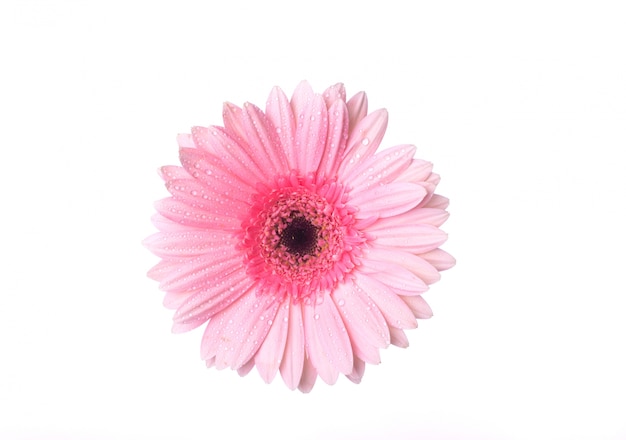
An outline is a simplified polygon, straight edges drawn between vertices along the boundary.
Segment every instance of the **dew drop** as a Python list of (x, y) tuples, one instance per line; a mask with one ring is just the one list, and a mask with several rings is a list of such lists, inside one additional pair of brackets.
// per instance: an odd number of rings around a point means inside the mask
[(367, 146), (369, 143), (369, 139), (367, 138), (362, 138), (364, 139), (360, 142), (365, 146)]
[(315, 320), (317, 320), (321, 317), (320, 316), (319, 314), (315, 314), (314, 317)]
[(344, 306), (345, 305), (345, 301), (344, 299), (340, 299), (337, 304), (340, 306)]

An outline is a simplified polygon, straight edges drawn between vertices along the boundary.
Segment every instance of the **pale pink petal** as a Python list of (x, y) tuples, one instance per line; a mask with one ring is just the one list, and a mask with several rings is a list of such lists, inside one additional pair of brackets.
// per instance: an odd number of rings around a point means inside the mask
[(409, 342), (405, 332), (401, 329), (393, 327), (390, 327), (390, 332), (391, 344), (397, 346), (401, 348), (406, 348), (409, 346)]
[(328, 111), (328, 117), (329, 121), (327, 138), (323, 156), (321, 158), (319, 168), (319, 176), (322, 178), (333, 178), (336, 174), (340, 164), (340, 158), (344, 156), (348, 134), (348, 116), (346, 104), (340, 100), (336, 100)]
[(224, 128), (215, 126), (209, 127), (192, 127), (192, 132), (194, 143), (198, 148), (210, 152), (223, 163), (222, 167), (235, 176), (246, 176), (244, 183), (254, 189), (255, 185), (255, 181), (261, 182), (271, 178), (265, 169), (256, 162), (262, 162), (255, 159), (254, 151), (249, 147), (245, 147), (228, 134)]
[(353, 194), (365, 190), (375, 185), (390, 183), (398, 177), (410, 164), (416, 149), (413, 145), (400, 145), (377, 153), (366, 160), (359, 166), (354, 168), (351, 172), (346, 175), (345, 179), (353, 189)]
[(427, 284), (420, 278), (412, 272), (402, 266), (387, 262), (374, 261), (369, 259), (361, 261), (361, 273), (369, 275), (398, 293), (404, 295), (418, 295), (428, 290)]
[(162, 257), (166, 257), (170, 256), (175, 257), (180, 255), (191, 256), (201, 255), (216, 247), (227, 247), (234, 248), (236, 241), (232, 235), (222, 231), (213, 231), (192, 230), (188, 231), (164, 232), (156, 233), (145, 239), (142, 243), (156, 255)]
[(442, 271), (449, 269), (454, 266), (456, 262), (455, 258), (446, 252), (441, 249), (434, 249), (434, 250), (421, 254), (420, 257), (427, 261), (437, 269), (437, 270)]
[(276, 129), (269, 118), (256, 106), (250, 103), (245, 103), (243, 109), (243, 121), (247, 136), (248, 144), (260, 150), (255, 156), (263, 160), (258, 164), (271, 176), (275, 176), (287, 173), (290, 171), (288, 163), (284, 153), (280, 147), (280, 141), (276, 133)]
[(379, 349), (389, 346), (389, 330), (384, 317), (376, 305), (357, 283), (361, 282), (361, 274), (354, 283), (346, 283), (338, 286), (331, 295), (340, 312), (352, 342), (352, 347), (355, 355), (369, 363), (375, 364), (380, 363)]
[(281, 147), (284, 153), (290, 170), (296, 170), (298, 165), (297, 157), (298, 153), (295, 144), (296, 122), (290, 102), (282, 90), (278, 87), (274, 87), (267, 102), (266, 109), (266, 113), (276, 130)]
[(358, 123), (367, 115), (368, 105), (368, 101), (367, 96), (365, 92), (359, 92), (347, 101), (347, 107), (349, 115), (349, 127), (350, 131), (354, 130)]
[(305, 111), (306, 107), (310, 105), (312, 101), (315, 94), (309, 83), (306, 81), (301, 81), (298, 85), (294, 91), (292, 95), (291, 102), (292, 110), (296, 120), (300, 114), (301, 114)]
[(436, 194), (434, 194), (427, 202), (422, 205), (422, 207), (429, 208), (440, 209), (444, 210), (448, 207), (449, 203), (449, 199), (443, 196)]
[(193, 139), (193, 135), (185, 133), (186, 134), (178, 134), (176, 139), (179, 146), (179, 147), (186, 148), (195, 148), (196, 144)]
[(382, 314), (389, 326), (404, 329), (416, 328), (417, 324), (411, 310), (394, 291), (378, 280), (378, 277), (361, 275), (358, 278), (358, 283), (361, 288), (374, 302)]
[(233, 215), (225, 214), (216, 206), (209, 208), (200, 208), (191, 206), (184, 202), (171, 198), (167, 198), (156, 202), (155, 207), (160, 214), (175, 223), (184, 226), (213, 230), (237, 230), (242, 222)]
[(289, 308), (288, 322), (289, 326), (285, 349), (280, 366), (280, 373), (286, 385), (293, 390), (299, 385), (302, 377), (305, 354), (305, 344), (304, 329), (302, 317), (302, 309), (300, 303), (295, 304), (292, 302)]
[(402, 299), (411, 309), (414, 314), (416, 318), (423, 319), (427, 319), (433, 316), (432, 310), (425, 300), (420, 296), (403, 296)]
[(309, 104), (305, 106), (301, 112), (295, 114), (297, 123), (295, 137), (295, 146), (297, 150), (296, 160), (297, 168), (303, 176), (310, 172), (316, 172), (318, 168), (323, 155), (326, 144), (326, 140), (328, 129), (328, 112), (323, 99), (320, 95), (313, 95)]
[(252, 184), (243, 176), (234, 176), (230, 170), (226, 169), (224, 165), (219, 158), (211, 154), (202, 152), (196, 149), (192, 149), (180, 148), (179, 153), (180, 161), (184, 168), (196, 179), (207, 187), (205, 191), (210, 191), (216, 199), (221, 198), (249, 202), (251, 198)]
[(185, 169), (179, 166), (162, 166), (158, 171), (159, 176), (166, 182), (170, 180), (191, 178), (191, 174), (190, 176)]
[(405, 181), (412, 182), (416, 183), (426, 181), (430, 175), (433, 167), (432, 163), (419, 159), (413, 159), (413, 160), (407, 169), (400, 174), (397, 179), (400, 181)]
[(412, 272), (427, 284), (431, 284), (439, 281), (440, 277), (439, 271), (432, 265), (420, 256), (407, 252), (394, 249), (393, 250), (376, 247), (370, 247), (365, 249), (366, 260), (372, 266), (380, 271), (384, 270), (381, 263), (386, 264), (392, 263), (404, 267)]
[(358, 218), (381, 217), (388, 217), (397, 216), (409, 210), (417, 205), (426, 194), (426, 191), (419, 185), (407, 182), (395, 182), (388, 184), (375, 186), (369, 189), (361, 191), (351, 195), (350, 200), (351, 205), (359, 208), (355, 215)]
[(400, 215), (377, 219), (377, 220), (363, 229), (370, 230), (379, 230), (408, 225), (428, 224), (437, 227), (441, 225), (449, 216), (447, 212), (441, 209), (431, 208), (422, 208), (418, 206)]
[(193, 292), (200, 289), (213, 282), (213, 278), (219, 276), (227, 276), (241, 266), (242, 262), (242, 258), (233, 253), (231, 248), (226, 247), (224, 248), (217, 246), (196, 257), (184, 257), (177, 261), (172, 259), (168, 261), (176, 261), (176, 267), (171, 267), (171, 271), (167, 274), (160, 276), (160, 289), (173, 292)]
[(346, 91), (343, 83), (338, 83), (331, 86), (324, 91), (323, 95), (327, 108), (331, 108), (334, 103), (339, 100), (345, 103), (346, 99)]
[(254, 358), (258, 372), (266, 383), (270, 383), (274, 378), (281, 363), (285, 348), (287, 337), (289, 330), (289, 318), (290, 298), (287, 296), (280, 305), (277, 313), (271, 324), (271, 328), (260, 348), (257, 352)]
[(174, 323), (172, 329), (173, 333), (179, 333), (191, 330), (202, 324), (218, 313), (228, 307), (246, 292), (250, 290), (254, 285), (254, 281), (243, 272), (235, 272), (221, 279), (216, 279), (213, 285), (207, 287), (189, 297), (176, 311), (174, 315)]
[[(163, 232), (176, 232), (181, 230), (181, 226), (179, 222), (173, 221), (166, 217), (162, 215), (157, 213), (157, 214), (153, 215), (151, 219), (152, 222), (157, 229)], [(185, 230), (196, 230), (195, 228), (191, 227), (185, 227)]]
[(241, 108), (231, 103), (225, 102), (223, 106), (223, 112), (222, 112), (225, 130), (228, 134), (242, 145), (247, 145), (246, 133), (243, 121), (243, 112)]
[(215, 365), (218, 370), (227, 367), (233, 369), (239, 369), (254, 355), (270, 329), (269, 321), (274, 319), (279, 303), (270, 297), (256, 295), (255, 289), (250, 289), (230, 306), (213, 317), (209, 322), (203, 335), (201, 351), (203, 359), (216, 358)]
[(360, 383), (365, 371), (365, 362), (356, 356), (355, 356), (353, 361), (354, 367), (352, 373), (346, 376), (351, 382), (358, 384)]
[(241, 378), (245, 376), (251, 371), (255, 364), (255, 362), (254, 358), (251, 358), (250, 360), (237, 370), (237, 372)]
[(376, 245), (390, 248), (394, 248), (419, 254), (430, 251), (436, 248), (446, 241), (447, 237), (446, 233), (431, 225), (408, 225), (404, 226), (395, 226), (384, 229), (368, 229), (368, 233), (372, 236)]
[(349, 338), (340, 315), (334, 303), (328, 297), (319, 304), (303, 304), (303, 315), (304, 327), (307, 344), (307, 354), (322, 380), (329, 384), (334, 384), (340, 373), (348, 374), (353, 370), (353, 355)]
[(339, 169), (339, 174), (346, 174), (371, 156), (379, 146), (386, 130), (388, 121), (388, 112), (384, 109), (380, 109), (364, 117), (351, 132), (347, 142), (345, 157)]
[(307, 356), (304, 360), (303, 370), (301, 378), (297, 388), (304, 393), (309, 393), (312, 389), (316, 381), (317, 377), (317, 372), (310, 359)]

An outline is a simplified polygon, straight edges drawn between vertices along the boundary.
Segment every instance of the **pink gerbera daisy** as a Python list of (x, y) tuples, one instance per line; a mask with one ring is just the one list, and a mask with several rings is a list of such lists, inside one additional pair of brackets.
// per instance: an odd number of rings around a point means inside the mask
[(439, 271), (452, 267), (454, 259), (438, 247), (447, 239), (439, 227), (447, 218), (447, 199), (434, 193), (439, 177), (428, 162), (414, 158), (415, 146), (401, 145), (377, 152), (387, 125), (387, 112), (383, 109), (367, 114), (367, 97), (362, 91), (347, 101), (343, 84), (333, 85), (322, 94), (315, 94), (307, 82), (300, 83), (290, 101), (280, 88), (273, 88), (264, 111), (248, 102), (241, 108), (227, 102), (223, 110), (224, 126), (197, 127), (178, 137), (181, 166), (164, 166), (159, 172), (172, 196), (157, 202), (154, 222), (159, 231), (143, 243), (162, 260), (149, 273), (166, 293), (164, 305), (175, 310), (173, 332), (185, 332), (206, 323), (200, 352), (208, 367), (236, 369), (243, 376), (255, 366), (266, 383), (272, 381), (278, 371), (289, 388), (309, 392), (318, 377), (332, 385), (341, 373), (358, 384), (364, 372), (365, 363), (380, 363), (379, 350), (391, 344), (406, 348), (408, 341), (403, 330), (417, 327), (416, 318), (428, 318), (433, 314), (421, 295), (439, 277)]

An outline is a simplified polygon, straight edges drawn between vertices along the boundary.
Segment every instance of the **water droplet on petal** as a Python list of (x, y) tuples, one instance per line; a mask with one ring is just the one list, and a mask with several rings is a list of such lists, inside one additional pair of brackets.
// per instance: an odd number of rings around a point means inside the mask
[(317, 320), (321, 317), (320, 316), (319, 314), (315, 314), (314, 317), (315, 320)]
[(367, 146), (369, 144), (369, 140), (368, 138), (364, 138), (361, 143), (365, 146)]

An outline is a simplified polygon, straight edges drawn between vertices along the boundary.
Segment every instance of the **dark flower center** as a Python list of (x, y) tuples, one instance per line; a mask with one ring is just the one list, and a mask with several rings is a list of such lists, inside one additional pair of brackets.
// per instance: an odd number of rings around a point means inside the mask
[(313, 224), (303, 217), (297, 217), (292, 220), (285, 228), (280, 235), (280, 243), (289, 253), (299, 255), (312, 254), (315, 250), (318, 238), (318, 228), (313, 225)]

